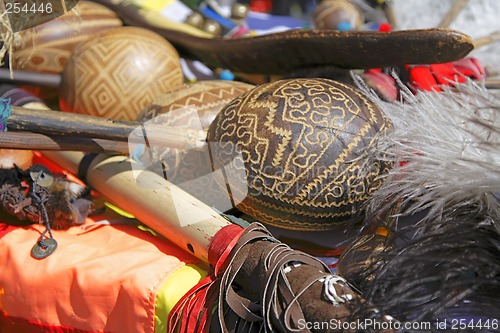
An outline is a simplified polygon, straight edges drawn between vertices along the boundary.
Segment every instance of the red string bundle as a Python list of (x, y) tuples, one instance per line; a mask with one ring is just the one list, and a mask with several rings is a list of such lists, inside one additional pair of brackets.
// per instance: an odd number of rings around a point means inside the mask
[(188, 291), (184, 297), (178, 302), (172, 310), (169, 318), (167, 332), (197, 333), (202, 332), (209, 332), (210, 326), (210, 320), (214, 306), (219, 295), (220, 284), (222, 275), (227, 268), (229, 255), (241, 236), (245, 229), (242, 228), (237, 225), (232, 224), (225, 227), (218, 232), (211, 241), (208, 255), (210, 264), (213, 269), (212, 274), (209, 275)]

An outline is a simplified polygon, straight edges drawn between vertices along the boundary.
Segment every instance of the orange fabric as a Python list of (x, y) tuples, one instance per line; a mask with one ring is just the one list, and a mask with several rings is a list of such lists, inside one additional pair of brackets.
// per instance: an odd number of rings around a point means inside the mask
[(0, 310), (4, 316), (28, 319), (45, 325), (73, 327), (80, 330), (89, 331), (127, 333), (154, 332), (155, 296), (159, 288), (172, 272), (186, 264), (200, 262), (165, 239), (158, 238), (133, 226), (104, 226), (84, 232), (80, 227), (74, 227), (66, 231), (53, 231), (54, 238), (58, 241), (58, 248), (52, 255), (42, 260), (33, 259), (29, 254), (44, 227), (37, 225), (25, 228), (16, 228), (4, 234), (0, 239)]

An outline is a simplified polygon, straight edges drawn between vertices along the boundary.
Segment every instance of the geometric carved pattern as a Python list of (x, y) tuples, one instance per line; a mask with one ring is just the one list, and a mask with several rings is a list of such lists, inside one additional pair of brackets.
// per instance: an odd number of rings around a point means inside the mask
[(20, 32), (15, 35), (15, 39), (13, 53), (13, 65), (14, 69), (39, 72), (56, 73), (62, 73), (70, 55), (77, 44), (84, 42), (95, 36), (96, 33), (106, 30), (122, 26), (122, 22), (114, 12), (103, 6), (95, 3), (84, 1), (80, 1), (74, 8), (63, 15), (55, 19), (38, 26)]
[(378, 137), (386, 132), (391, 124), (378, 107), (352, 87), (328, 79), (289, 79), (261, 85), (235, 99), (222, 110), (210, 126), (207, 138), (209, 142), (218, 142), (211, 155), (216, 168), (229, 163), (239, 151), (245, 166), (247, 178), (230, 184), (233, 194), (248, 192), (247, 197), (237, 208), (265, 223), (279, 227), (297, 230), (325, 230), (359, 221), (362, 206), (371, 193), (379, 187), (379, 175), (386, 172), (389, 166), (374, 160), (370, 152)]
[[(223, 107), (231, 101), (254, 87), (255, 86), (237, 81), (206, 80), (191, 84), (187, 84), (156, 97), (150, 105), (145, 108), (138, 118), (139, 122), (155, 122), (159, 115), (170, 115), (162, 118), (158, 121), (164, 126), (173, 126), (179, 128), (207, 130), (213, 120)], [(150, 146), (147, 156), (155, 161), (162, 161), (163, 169), (170, 182), (179, 186), (199, 199), (197, 192), (203, 192), (203, 198), (210, 197), (212, 202), (217, 202), (222, 194), (218, 185), (213, 182), (211, 177), (201, 178), (211, 173), (209, 152), (205, 150), (179, 149)], [(194, 107), (196, 112), (178, 112), (186, 109), (187, 107)], [(190, 188), (181, 187), (189, 181)]]
[(74, 51), (65, 69), (61, 86), (60, 102), (62, 111), (88, 114), (106, 118), (131, 121), (136, 120), (138, 113), (151, 103), (155, 97), (172, 89), (181, 86), (183, 82), (183, 75), (178, 54), (171, 44), (162, 37), (146, 29), (131, 27), (122, 27), (103, 32), (91, 40), (78, 46)]
[[(196, 109), (203, 128), (207, 129), (215, 117), (225, 105), (235, 98), (254, 87), (255, 86), (246, 83), (234, 81), (210, 80), (206, 80), (190, 84), (186, 84), (156, 97), (150, 105), (145, 108), (137, 119), (142, 122), (150, 120), (154, 118), (158, 115), (163, 114), (190, 106), (194, 106)], [(179, 122), (189, 122), (189, 116), (183, 119), (179, 119)]]

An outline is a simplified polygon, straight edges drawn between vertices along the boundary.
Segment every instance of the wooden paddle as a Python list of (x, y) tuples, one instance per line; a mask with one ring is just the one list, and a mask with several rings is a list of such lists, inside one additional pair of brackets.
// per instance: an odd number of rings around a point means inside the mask
[(212, 68), (224, 68), (236, 72), (260, 74), (285, 74), (298, 69), (327, 66), (333, 66), (345, 68), (372, 68), (396, 66), (408, 64), (424, 64), (450, 62), (464, 57), (475, 47), (470, 37), (460, 32), (448, 29), (403, 30), (385, 33), (368, 31), (353, 31), (315, 30), (299, 29), (252, 37), (230, 38), (207, 38), (195, 35), (181, 26), (172, 27), (164, 24), (166, 20), (160, 13), (140, 8), (126, 1), (94, 0), (116, 12), (125, 24), (146, 28), (163, 36), (185, 55), (196, 58)]

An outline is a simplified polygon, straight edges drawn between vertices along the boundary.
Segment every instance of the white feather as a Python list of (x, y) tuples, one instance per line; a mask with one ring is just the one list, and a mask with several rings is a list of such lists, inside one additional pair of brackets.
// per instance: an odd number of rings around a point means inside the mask
[(492, 212), (498, 212), (499, 208), (498, 201), (492, 193), (500, 193), (500, 95), (472, 82), (445, 89), (443, 92), (420, 92), (414, 95), (406, 89), (400, 102), (392, 103), (382, 101), (357, 78), (358, 84), (379, 106), (393, 122), (395, 130), (380, 139), (376, 153), (379, 159), (394, 163), (392, 170), (384, 176), (384, 183), (369, 201), (369, 212), (374, 213), (382, 209), (387, 209), (397, 203), (408, 206), (405, 213), (411, 214), (425, 209), (429, 210), (428, 218), (441, 214), (446, 209), (452, 209), (458, 205), (475, 204)]

